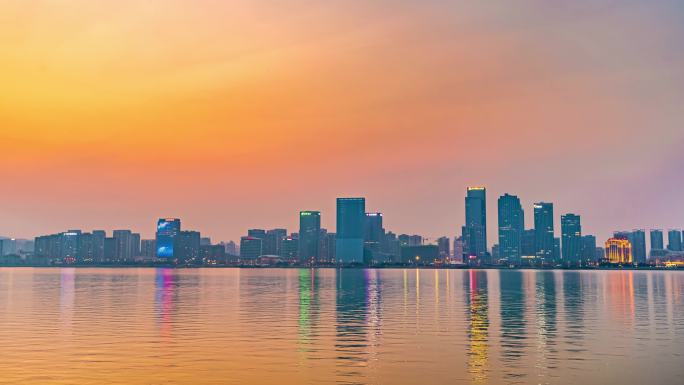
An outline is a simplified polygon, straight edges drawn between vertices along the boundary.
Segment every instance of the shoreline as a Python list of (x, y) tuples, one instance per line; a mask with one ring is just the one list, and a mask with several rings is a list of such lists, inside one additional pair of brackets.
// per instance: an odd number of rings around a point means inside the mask
[(496, 270), (513, 271), (520, 270), (553, 271), (557, 270), (562, 271), (684, 271), (684, 267), (659, 267), (655, 266), (633, 267), (606, 267), (608, 266), (594, 267), (519, 267), (481, 266), (452, 266), (446, 267), (424, 266), (402, 266), (398, 265), (388, 266), (331, 266), (327, 265), (319, 266), (257, 266), (249, 265), (227, 266), (187, 266), (165, 265), (75, 265), (11, 265), (0, 265), (0, 268), (33, 268), (40, 269), (73, 268), (84, 269), (84, 268), (107, 269), (129, 269), (134, 268), (157, 269), (159, 268), (168, 269), (271, 269), (348, 269), (352, 270), (356, 269), (393, 270), (414, 269), (427, 270)]

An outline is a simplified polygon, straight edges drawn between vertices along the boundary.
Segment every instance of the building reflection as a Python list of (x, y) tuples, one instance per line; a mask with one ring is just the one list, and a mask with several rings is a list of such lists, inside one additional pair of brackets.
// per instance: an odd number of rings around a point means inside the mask
[(473, 383), (487, 383), (487, 377), (489, 349), (488, 340), (489, 319), (488, 310), (487, 279), (487, 275), (486, 271), (479, 270), (467, 270), (465, 273), (464, 281), (466, 297), (465, 299), (467, 311), (467, 333), (469, 341), (468, 354), (468, 370), (471, 375)]
[[(582, 273), (578, 271), (568, 271), (563, 273), (563, 290), (565, 323), (567, 328), (564, 339), (568, 353), (573, 354), (577, 354), (585, 352), (584, 341), (586, 330), (584, 323), (584, 289), (582, 281)], [(573, 359), (581, 359), (581, 357), (573, 357)]]
[(544, 271), (536, 273), (536, 316), (535, 321), (538, 335), (537, 344), (538, 361), (537, 368), (541, 371), (540, 375), (547, 377), (551, 371), (557, 367), (558, 360), (557, 347), (557, 301), (555, 275), (552, 271)]
[(72, 321), (72, 315), (74, 310), (75, 292), (75, 268), (60, 268), (60, 317), (64, 325), (70, 326)]
[(615, 321), (627, 326), (633, 326), (635, 315), (634, 288), (633, 272), (629, 271), (623, 271), (607, 275), (607, 297), (610, 302), (610, 307), (613, 311), (613, 317)]
[(312, 269), (298, 269), (298, 288), (299, 306), (298, 329), (298, 341), (300, 352), (309, 352), (311, 344), (315, 338), (315, 327), (319, 314), (319, 292), (320, 280), (318, 276), (318, 270)]
[(501, 345), (502, 363), (507, 369), (506, 376), (512, 379), (524, 377), (526, 362), (521, 362), (521, 358), (526, 357), (527, 337), (525, 312), (524, 277), (522, 271), (501, 271), (499, 279), (500, 285), (500, 308), (501, 330)]
[(373, 333), (369, 333), (369, 326), (379, 318), (377, 307), (379, 299), (377, 288), (378, 282), (372, 283), (372, 271), (365, 269), (338, 269), (336, 277), (337, 288), (336, 301), (336, 337), (335, 348), (337, 356), (337, 367), (340, 378), (337, 382), (346, 383), (357, 383), (360, 377), (364, 376), (364, 368), (368, 366), (369, 358), (369, 350), (373, 342)]
[(176, 302), (176, 290), (177, 278), (173, 269), (167, 268), (157, 268), (155, 272), (155, 303), (158, 327), (162, 336), (170, 336), (172, 331), (175, 302)]

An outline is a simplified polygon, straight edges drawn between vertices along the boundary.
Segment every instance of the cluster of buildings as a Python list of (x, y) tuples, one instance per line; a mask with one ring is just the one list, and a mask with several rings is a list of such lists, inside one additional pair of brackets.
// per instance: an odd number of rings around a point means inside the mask
[(171, 259), (182, 261), (187, 264), (226, 263), (226, 250), (230, 250), (230, 245), (222, 244), (212, 245), (210, 239), (201, 237), (198, 231), (181, 231), (179, 219), (169, 218), (163, 218), (158, 221), (157, 230), (155, 239), (141, 239), (140, 234), (127, 229), (123, 230), (114, 230), (110, 236), (103, 230), (94, 230), (90, 232), (84, 232), (80, 230), (71, 230), (55, 234), (35, 237), (33, 253), (29, 257), (32, 264), (70, 264), (74, 263), (111, 264), (158, 261), (162, 259)]
[(646, 230), (618, 231), (602, 245), (598, 245), (595, 235), (583, 234), (581, 217), (573, 212), (560, 215), (560, 234), (556, 234), (554, 204), (546, 201), (533, 204), (533, 218), (530, 228), (526, 227), (525, 212), (518, 197), (507, 193), (497, 199), (498, 226), (497, 242), (489, 249), (487, 229), (487, 196), (485, 187), (467, 187), (465, 201), (465, 220), (459, 236), (452, 238), (446, 236), (430, 240), (419, 235), (397, 234), (384, 228), (382, 213), (366, 211), (366, 199), (359, 197), (337, 199), (335, 232), (321, 228), (321, 211), (299, 211), (299, 228), (295, 233), (283, 228), (267, 229), (249, 229), (237, 244), (231, 241), (214, 244), (198, 231), (183, 230), (179, 218), (162, 218), (158, 220), (154, 239), (141, 239), (141, 235), (130, 230), (114, 230), (110, 236), (103, 229), (86, 232), (75, 230), (36, 237), (33, 251), (26, 253), (26, 259), (34, 264), (77, 263), (111, 264), (148, 262), (193, 265), (398, 265), (439, 265), (563, 267), (584, 267), (605, 264), (629, 265), (668, 264), (684, 264), (683, 231), (668, 230), (668, 244), (665, 248), (663, 230), (650, 230), (650, 252), (646, 253)]
[(651, 252), (647, 254), (646, 231), (642, 229), (627, 231), (617, 231), (605, 242), (604, 247), (598, 246), (595, 235), (583, 234), (581, 216), (570, 212), (560, 215), (560, 235), (555, 233), (555, 219), (553, 202), (537, 202), (533, 204), (533, 221), (531, 229), (525, 227), (525, 214), (518, 196), (506, 194), (498, 198), (498, 243), (494, 244), (490, 252), (487, 247), (487, 232), (486, 189), (482, 187), (469, 187), (466, 192), (465, 205), (465, 224), (462, 228), (462, 234), (459, 239), (463, 247), (464, 263), (480, 265), (553, 266), (581, 267), (605, 264), (628, 265), (654, 265), (659, 263), (678, 264), (684, 259), (684, 249), (682, 245), (683, 232), (679, 230), (668, 230), (668, 244), (666, 249), (663, 245), (663, 231), (656, 229), (650, 231)]

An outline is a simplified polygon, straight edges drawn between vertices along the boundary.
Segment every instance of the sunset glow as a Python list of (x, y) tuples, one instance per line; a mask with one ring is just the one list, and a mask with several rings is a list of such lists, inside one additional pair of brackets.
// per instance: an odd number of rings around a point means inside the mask
[(399, 231), (454, 236), (463, 222), (463, 197), (467, 185), (485, 185), (493, 197), (508, 192), (521, 196), (525, 210), (531, 214), (532, 202), (554, 199), (558, 212), (580, 212), (588, 230), (604, 239), (617, 225), (626, 228), (679, 225), (682, 213), (670, 208), (682, 195), (684, 75), (684, 8), (676, 1), (506, 2), (483, 2), (229, 1), (30, 1), (8, 0), (0, 4), (0, 143), (0, 177), (2, 188), (0, 234), (27, 237), (74, 228), (133, 228), (150, 237), (158, 217), (172, 216), (218, 240), (236, 239), (252, 225), (295, 228), (300, 209), (322, 211), (322, 225), (333, 229), (335, 196), (366, 196), (368, 210), (384, 212), (386, 224)]

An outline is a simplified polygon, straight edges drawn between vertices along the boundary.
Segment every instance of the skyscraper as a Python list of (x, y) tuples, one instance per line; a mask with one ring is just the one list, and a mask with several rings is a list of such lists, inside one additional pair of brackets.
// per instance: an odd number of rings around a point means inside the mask
[(634, 229), (631, 233), (629, 238), (632, 248), (633, 261), (638, 264), (646, 263), (647, 255), (646, 249), (646, 245), (645, 230), (641, 229)]
[(320, 235), (321, 231), (320, 224), (321, 217), (319, 211), (301, 211), (299, 218), (299, 257), (300, 261), (308, 263), (318, 262), (320, 255)]
[(156, 235), (157, 258), (172, 258), (176, 257), (174, 253), (174, 244), (177, 236), (181, 230), (181, 223), (180, 219), (174, 218), (162, 218), (158, 220)]
[(439, 254), (441, 260), (446, 261), (450, 259), (450, 238), (445, 236), (444, 236), (437, 239), (437, 242)]
[(468, 187), (465, 202), (465, 225), (463, 228), (463, 237), (465, 242), (466, 252), (470, 257), (474, 257), (480, 260), (484, 258), (487, 254), (487, 232), (486, 209), (486, 189), (483, 187)]
[(522, 236), (524, 229), (524, 213), (518, 197), (513, 195), (505, 194), (498, 199), (498, 224), (499, 246), (499, 258), (505, 259), (509, 262), (518, 263), (522, 254)]
[(582, 262), (585, 263), (596, 262), (598, 259), (596, 255), (596, 247), (597, 249), (596, 237), (593, 235), (582, 235)]
[(650, 229), (650, 251), (649, 255), (652, 255), (655, 249), (657, 254), (664, 249), (664, 243), (663, 234), (662, 230), (654, 229)]
[(553, 258), (554, 242), (554, 222), (553, 203), (548, 203), (540, 202), (534, 204), (534, 220), (535, 230), (536, 256), (543, 259), (546, 262), (551, 262)]
[(364, 238), (365, 198), (337, 198), (336, 235), (336, 257), (338, 262), (346, 264), (363, 262)]
[(375, 242), (380, 243), (384, 235), (383, 221), (383, 217), (382, 213), (376, 212), (371, 213), (366, 213), (364, 223), (364, 242)]
[(682, 235), (680, 231), (679, 230), (675, 230), (673, 229), (668, 231), (668, 244), (667, 249), (671, 251), (682, 251)]
[(383, 227), (383, 215), (379, 212), (373, 212), (371, 213), (365, 213), (364, 224), (364, 252), (370, 261), (379, 261), (384, 258), (380, 255), (382, 243), (384, 241), (385, 231)]
[(562, 255), (563, 263), (568, 264), (578, 264), (581, 260), (582, 246), (581, 223), (580, 216), (570, 213), (561, 216), (561, 229), (562, 251)]

